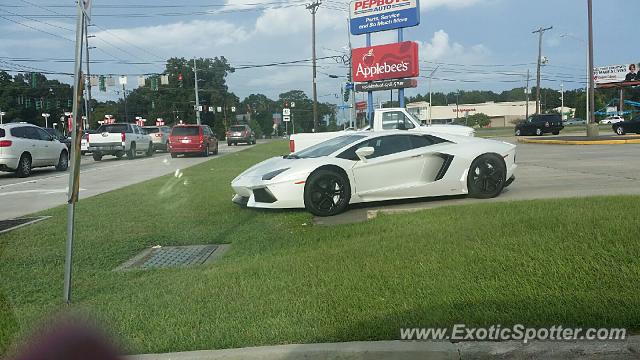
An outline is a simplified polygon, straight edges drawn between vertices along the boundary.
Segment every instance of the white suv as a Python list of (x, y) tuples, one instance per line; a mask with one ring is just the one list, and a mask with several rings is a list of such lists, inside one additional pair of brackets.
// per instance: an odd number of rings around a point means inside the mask
[(0, 125), (0, 171), (4, 171), (15, 172), (18, 177), (27, 177), (32, 173), (32, 168), (39, 167), (55, 166), (57, 170), (62, 171), (67, 170), (69, 162), (68, 150), (64, 144), (55, 139), (43, 129), (37, 126), (26, 123), (11, 123), (9, 124)]
[(600, 123), (601, 124), (613, 124), (624, 121), (624, 118), (621, 116), (615, 115), (617, 116), (611, 116), (601, 120)]

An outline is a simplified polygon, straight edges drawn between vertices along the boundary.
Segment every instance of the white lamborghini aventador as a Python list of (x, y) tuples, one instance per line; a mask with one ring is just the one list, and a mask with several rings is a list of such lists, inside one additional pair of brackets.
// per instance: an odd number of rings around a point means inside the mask
[(349, 204), (384, 200), (466, 194), (479, 198), (490, 198), (499, 195), (515, 178), (515, 145), (504, 142), (472, 137), (449, 135), (438, 133), (429, 134), (400, 131), (377, 132), (345, 134), (292, 154), (263, 161), (245, 171), (233, 180), (231, 184), (236, 194), (232, 201), (245, 206), (264, 208), (304, 208), (317, 216), (330, 216), (342, 212)]

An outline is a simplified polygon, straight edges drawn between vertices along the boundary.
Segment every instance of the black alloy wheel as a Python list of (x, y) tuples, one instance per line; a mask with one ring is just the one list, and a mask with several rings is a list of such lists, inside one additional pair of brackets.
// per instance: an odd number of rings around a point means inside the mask
[(340, 213), (344, 211), (348, 205), (351, 195), (350, 185), (348, 179), (343, 175), (337, 172), (329, 170), (317, 170), (308, 177), (305, 187), (304, 196), (305, 207), (308, 211), (317, 216), (332, 216)]
[(495, 154), (484, 154), (473, 161), (469, 170), (467, 182), (469, 196), (476, 198), (492, 198), (498, 196), (502, 191), (505, 185), (506, 177), (506, 167), (503, 159)]

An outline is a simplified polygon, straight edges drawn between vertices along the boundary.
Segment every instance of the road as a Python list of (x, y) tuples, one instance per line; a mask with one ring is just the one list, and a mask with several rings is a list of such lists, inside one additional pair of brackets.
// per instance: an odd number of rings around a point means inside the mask
[[(422, 199), (353, 205), (346, 213), (328, 218), (315, 218), (316, 223), (329, 225), (365, 221), (372, 212), (379, 211), (391, 213), (417, 209), (427, 209), (450, 205), (519, 200), (564, 198), (586, 196), (640, 194), (640, 145), (631, 144), (621, 145), (546, 145), (517, 143), (517, 162), (516, 181), (511, 185), (497, 198), (485, 200), (462, 197), (451, 197), (431, 199)], [(507, 137), (500, 140), (516, 143), (515, 137)]]
[[(130, 160), (125, 159), (119, 160), (106, 155), (101, 162), (95, 162), (91, 156), (83, 156), (81, 162), (81, 169), (80, 198), (85, 198), (168, 174), (203, 162), (215, 157), (213, 155), (208, 158), (200, 157), (179, 157), (173, 160), (168, 153), (156, 153), (153, 157)], [(26, 178), (16, 178), (12, 173), (0, 173), (0, 220), (15, 218), (64, 204), (66, 204), (69, 172), (59, 172), (52, 168), (34, 169), (32, 177)], [(227, 147), (226, 143), (220, 142), (219, 156), (243, 150), (252, 147), (244, 145)]]

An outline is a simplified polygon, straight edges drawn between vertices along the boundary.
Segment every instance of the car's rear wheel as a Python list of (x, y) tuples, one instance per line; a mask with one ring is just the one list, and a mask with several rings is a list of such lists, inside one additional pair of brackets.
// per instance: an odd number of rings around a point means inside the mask
[(520, 129), (516, 129), (515, 132), (515, 136), (521, 136), (521, 134), (522, 134)]
[(135, 143), (132, 143), (130, 147), (130, 149), (127, 154), (127, 158), (130, 160), (131, 160), (135, 159), (136, 155), (136, 148)]
[(56, 165), (56, 169), (59, 171), (65, 171), (68, 169), (69, 163), (69, 157), (66, 151), (62, 151), (59, 158), (58, 164)]
[(169, 143), (168, 141), (165, 145), (165, 152), (169, 152)]
[(348, 205), (351, 195), (351, 191), (349, 181), (344, 175), (336, 171), (320, 169), (310, 175), (306, 182), (304, 193), (304, 199), (305, 207), (308, 211), (317, 216), (330, 216), (338, 214), (344, 211)]
[(204, 156), (202, 157), (208, 157), (210, 153), (209, 145), (207, 145), (202, 155)]
[(231, 146), (233, 144), (229, 141), (227, 142), (228, 146)]
[(485, 154), (480, 156), (473, 161), (469, 170), (467, 181), (469, 196), (476, 198), (491, 198), (495, 197), (501, 193), (504, 187), (506, 179), (506, 166), (503, 159), (499, 156), (495, 154)]
[(621, 126), (617, 126), (615, 129), (616, 134), (621, 135), (625, 135), (625, 131), (623, 127)]
[(216, 144), (215, 151), (214, 149), (213, 155), (218, 155), (219, 150), (219, 146), (217, 142)]
[(173, 158), (177, 158), (178, 154), (176, 153), (171, 153), (171, 157)]
[(115, 153), (115, 157), (118, 159), (120, 159), (124, 156), (124, 152), (123, 151), (119, 151)]
[[(93, 152), (92, 155), (92, 156), (95, 162), (96, 161), (101, 161), (103, 156), (102, 154), (97, 152)], [(117, 157), (117, 154), (116, 155)]]
[(560, 131), (553, 131), (552, 134), (555, 135), (559, 135)]
[(16, 170), (16, 176), (22, 178), (24, 178), (30, 176), (32, 171), (32, 160), (30, 155), (26, 153), (21, 155), (21, 157), (19, 161), (18, 166)]
[(541, 129), (539, 128), (537, 128), (535, 132), (535, 133), (537, 136), (541, 136), (543, 134)]
[(148, 148), (146, 154), (147, 157), (151, 157), (153, 154), (155, 150), (154, 151), (154, 147), (153, 143), (149, 143)]

